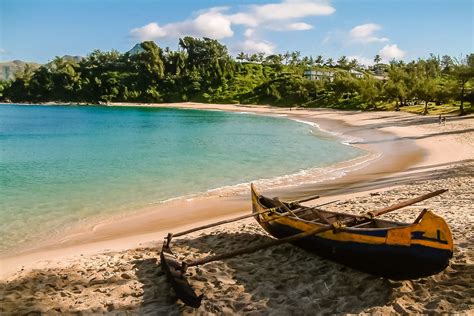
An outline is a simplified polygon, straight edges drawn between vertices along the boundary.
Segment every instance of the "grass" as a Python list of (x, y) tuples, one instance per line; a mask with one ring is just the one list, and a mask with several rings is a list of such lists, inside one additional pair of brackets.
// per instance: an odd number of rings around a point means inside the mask
[[(428, 115), (440, 115), (455, 114), (459, 114), (460, 102), (450, 103), (439, 105), (430, 102), (428, 105)], [(401, 107), (400, 110), (403, 111), (416, 114), (422, 114), (424, 110), (424, 104), (418, 104), (420, 105), (407, 106)], [(468, 102), (464, 102), (464, 109), (466, 114), (474, 113), (474, 107)]]
[[(370, 110), (367, 105), (362, 103), (356, 98), (353, 99), (345, 100), (340, 99), (337, 103), (321, 105), (323, 103), (318, 100), (314, 100), (306, 103), (304, 106), (311, 107), (321, 107), (345, 110)], [(458, 101), (440, 105), (436, 105), (433, 101), (428, 103), (428, 115), (438, 115), (459, 114), (460, 101)], [(405, 106), (400, 107), (400, 111), (421, 115), (424, 111), (424, 104), (417, 104), (419, 105)], [(395, 111), (396, 107), (395, 101), (390, 103), (377, 103), (377, 111)], [(474, 105), (469, 102), (464, 102), (464, 109), (466, 114), (474, 113)]]

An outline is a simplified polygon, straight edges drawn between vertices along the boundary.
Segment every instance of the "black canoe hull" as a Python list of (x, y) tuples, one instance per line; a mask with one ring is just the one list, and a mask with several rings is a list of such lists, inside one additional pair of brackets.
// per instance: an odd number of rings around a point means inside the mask
[[(429, 211), (424, 211), (413, 224), (385, 221), (377, 219), (366, 223), (370, 225), (359, 225), (352, 227), (347, 227), (341, 231), (328, 231), (298, 240), (294, 244), (323, 257), (371, 274), (396, 280), (420, 278), (439, 273), (447, 267), (452, 256), (454, 246), (451, 232), (446, 222), (440, 217)], [(274, 200), (259, 194), (255, 187), (251, 184), (252, 206), (253, 213), (260, 213), (255, 218), (262, 227), (275, 238), (279, 239), (327, 226), (320, 217), (324, 215), (315, 215), (311, 210), (306, 214), (295, 216), (283, 216), (278, 211), (261, 213), (276, 206)], [(325, 220), (329, 218), (333, 221), (355, 219), (356, 215), (318, 210), (319, 214), (324, 214)], [(287, 202), (286, 209), (295, 207)]]
[[(395, 280), (415, 279), (439, 273), (447, 267), (452, 256), (452, 252), (448, 250), (436, 249), (419, 245), (413, 245), (409, 247), (383, 244), (378, 245), (344, 241), (344, 242), (332, 240), (316, 236), (310, 236), (295, 242), (295, 245), (323, 257), (353, 268), (375, 275)], [(301, 232), (300, 230), (274, 222), (270, 222), (265, 228), (272, 235), (277, 238), (287, 237)]]

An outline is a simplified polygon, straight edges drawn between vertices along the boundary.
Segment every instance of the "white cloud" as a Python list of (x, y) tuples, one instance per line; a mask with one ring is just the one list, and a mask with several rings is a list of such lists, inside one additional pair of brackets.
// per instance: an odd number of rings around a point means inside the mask
[(246, 13), (236, 13), (228, 16), (233, 24), (251, 26), (249, 27), (254, 27), (259, 26), (260, 22), (254, 15)]
[(156, 23), (154, 22), (139, 28), (135, 28), (130, 31), (131, 35), (141, 40), (142, 41), (147, 40), (151, 40), (166, 36), (166, 31)]
[(350, 30), (349, 35), (352, 40), (365, 43), (376, 42), (385, 42), (389, 40), (388, 38), (384, 37), (378, 37), (374, 34), (382, 28), (380, 25), (373, 23), (369, 23), (367, 24), (359, 25), (355, 27)]
[(404, 57), (406, 53), (406, 52), (400, 49), (396, 44), (391, 44), (393, 45), (385, 45), (379, 52), (380, 56), (381, 56), (383, 61), (387, 62), (393, 59), (400, 59)]
[(170, 23), (161, 26), (156, 23), (150, 23), (142, 27), (133, 29), (130, 32), (131, 35), (141, 40), (153, 40), (165, 37), (179, 37), (187, 35), (199, 37), (209, 37), (215, 39), (220, 39), (230, 37), (232, 37), (234, 33), (231, 27), (231, 21), (227, 16), (221, 13), (222, 8), (211, 8), (210, 10), (202, 12), (196, 18), (189, 20), (185, 20), (180, 22)]
[(249, 39), (247, 39), (242, 43), (236, 46), (237, 51), (242, 51), (248, 53), (260, 53), (271, 54), (274, 52), (275, 46), (273, 43), (266, 41), (256, 41)]
[(329, 15), (335, 12), (335, 9), (330, 5), (328, 1), (320, 0), (286, 0), (279, 3), (271, 3), (269, 4), (252, 6), (249, 14), (250, 14), (259, 19), (267, 21), (296, 19), (305, 17), (323, 15)]
[(0, 55), (7, 55), (8, 53), (5, 49), (1, 48), (0, 49)]
[(298, 22), (296, 23), (292, 23), (287, 25), (289, 30), (300, 30), (300, 31), (313, 29), (313, 26), (307, 23), (302, 22)]
[(265, 28), (272, 31), (303, 31), (313, 29), (314, 27), (310, 24), (302, 22), (293, 22), (295, 23), (282, 24), (272, 23), (274, 24), (269, 24), (265, 25)]
[(254, 35), (255, 31), (254, 29), (250, 28), (246, 29), (244, 32), (244, 36), (247, 37), (252, 37)]
[[(330, 5), (329, 0), (283, 0), (279, 2), (260, 5), (249, 5), (241, 7), (233, 12), (229, 12), (233, 8), (225, 7), (216, 7), (197, 12), (197, 16), (191, 19), (160, 25), (156, 22), (150, 23), (144, 26), (132, 29), (130, 33), (132, 36), (141, 40), (153, 40), (165, 37), (180, 37), (186, 35), (200, 37), (204, 36), (216, 39), (221, 39), (231, 37), (235, 34), (231, 25), (244, 25), (248, 27), (244, 34), (247, 37), (251, 37), (255, 33), (257, 26), (275, 31), (302, 31), (311, 29), (313, 26), (307, 23), (297, 20), (299, 19), (312, 16), (329, 15), (335, 12), (335, 9)], [(274, 25), (278, 23), (277, 27)]]

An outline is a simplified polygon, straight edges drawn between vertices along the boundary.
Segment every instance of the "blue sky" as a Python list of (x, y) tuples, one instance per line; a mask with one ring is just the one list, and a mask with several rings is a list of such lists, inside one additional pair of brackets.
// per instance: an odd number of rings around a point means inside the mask
[(163, 47), (177, 48), (177, 38), (187, 35), (213, 37), (227, 45), (231, 53), (263, 51), (267, 53), (298, 50), (304, 55), (321, 55), (335, 58), (344, 55), (369, 63), (375, 54), (380, 54), (387, 61), (394, 58), (408, 60), (425, 57), (432, 53), (439, 55), (447, 54), (457, 57), (473, 52), (474, 9), (473, 0), (267, 0), (222, 1), (212, 0), (155, 1), (149, 0), (71, 0), (67, 1), (51, 0), (0, 0), (0, 61), (17, 59), (44, 63), (58, 56), (67, 54), (85, 56), (94, 49), (126, 51), (142, 40), (153, 40)]

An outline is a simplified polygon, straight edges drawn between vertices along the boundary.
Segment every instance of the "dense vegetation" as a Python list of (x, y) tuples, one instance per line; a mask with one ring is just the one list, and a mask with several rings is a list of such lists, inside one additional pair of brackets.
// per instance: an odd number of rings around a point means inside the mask
[[(473, 85), (474, 69), (474, 53), (460, 60), (446, 56), (440, 58), (432, 55), (428, 58), (410, 62), (393, 61), (388, 65), (380, 63), (380, 56), (375, 56), (375, 65), (370, 67), (359, 65), (356, 60), (349, 60), (344, 56), (335, 61), (331, 57), (325, 60), (322, 56), (312, 57), (301, 57), (299, 52), (272, 55), (256, 54), (249, 55), (242, 53), (234, 59), (230, 56), (226, 47), (214, 39), (185, 37), (179, 40), (179, 50), (162, 49), (153, 42), (144, 42), (128, 53), (94, 51), (85, 58), (78, 61), (56, 57), (53, 61), (34, 70), (27, 67), (15, 80), (0, 82), (0, 97), (3, 101), (20, 102), (42, 102), (51, 101), (96, 103), (111, 102), (171, 102), (194, 101), (198, 102), (268, 104), (283, 106), (296, 105), (311, 107), (327, 107), (357, 109), (417, 108), (425, 113), (443, 104), (456, 104), (461, 114), (471, 110), (474, 99)], [(304, 76), (304, 70), (318, 71), (318, 80), (312, 80)]]

